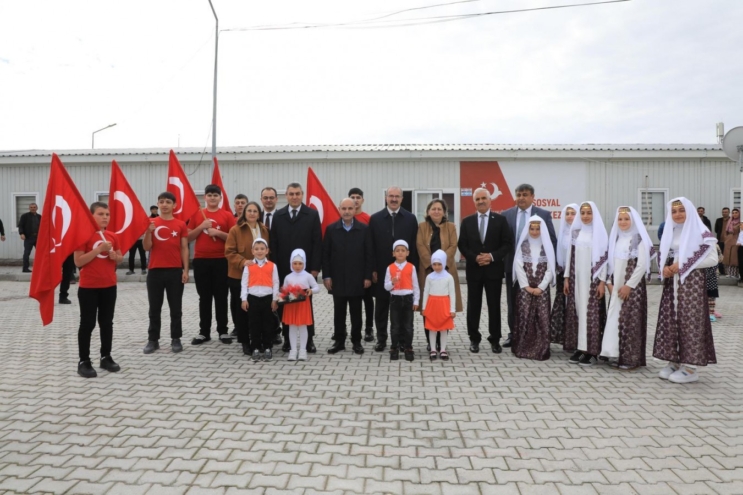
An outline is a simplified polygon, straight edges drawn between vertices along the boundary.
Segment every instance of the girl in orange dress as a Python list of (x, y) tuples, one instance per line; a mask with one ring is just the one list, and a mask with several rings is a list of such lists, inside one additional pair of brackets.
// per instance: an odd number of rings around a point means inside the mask
[[(433, 272), (426, 277), (423, 297), (422, 310), (429, 331), (430, 349), (430, 360), (434, 360), (440, 356), (442, 360), (448, 360), (449, 356), (446, 350), (448, 331), (454, 329), (454, 318), (456, 314), (456, 295), (454, 278), (446, 271), (447, 255), (443, 250), (436, 250), (431, 257)], [(439, 355), (436, 350), (436, 336), (440, 333), (441, 350)]]
[(284, 306), (282, 322), (289, 325), (289, 337), (291, 348), (288, 360), (293, 361), (298, 360), (303, 361), (307, 359), (306, 345), (308, 338), (308, 331), (307, 326), (313, 323), (312, 312), (309, 299), (313, 293), (318, 293), (320, 288), (313, 276), (304, 270), (306, 263), (306, 255), (303, 249), (295, 249), (291, 255), (292, 272), (285, 277), (283, 288), (290, 286), (298, 286), (304, 289), (307, 297), (304, 301), (291, 303)]

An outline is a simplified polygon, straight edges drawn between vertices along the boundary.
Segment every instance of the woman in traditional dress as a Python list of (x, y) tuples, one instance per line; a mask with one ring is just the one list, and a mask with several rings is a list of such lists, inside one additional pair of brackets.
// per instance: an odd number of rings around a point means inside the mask
[[(566, 351), (574, 351), (576, 348), (569, 348), (565, 346), (565, 336), (566, 330), (565, 326), (566, 302), (568, 297), (563, 293), (564, 281), (563, 272), (564, 274), (565, 261), (571, 242), (571, 237), (570, 230), (579, 208), (578, 204), (572, 203), (566, 206), (562, 211), (561, 216), (561, 225), (557, 240), (557, 248), (555, 253), (556, 263), (555, 269), (557, 273), (556, 282), (557, 289), (551, 312), (550, 323), (550, 343), (561, 344)], [(577, 328), (574, 333), (577, 335)]]
[[(597, 363), (597, 357), (601, 350), (602, 337), (606, 319), (606, 313), (604, 296), (608, 254), (608, 236), (599, 211), (594, 202), (588, 201), (581, 204), (579, 212), (580, 220), (574, 221), (571, 227), (571, 235), (572, 243), (568, 257), (566, 258), (564, 292), (567, 297), (574, 292), (574, 314), (571, 310), (566, 311), (566, 347), (578, 349), (568, 361), (583, 366), (590, 366)], [(568, 330), (577, 326), (577, 341), (569, 342), (568, 338), (572, 336)]]
[(513, 280), (520, 285), (515, 301), (515, 331), (512, 338), (512, 351), (517, 357), (542, 361), (550, 358), (550, 294), (549, 287), (555, 283), (555, 255), (546, 225), (541, 217), (534, 215), (529, 220), (528, 229), (524, 229), (516, 246), (513, 265)]
[(729, 219), (724, 227), (723, 234), (724, 244), (723, 263), (729, 278), (739, 278), (739, 263), (737, 245), (737, 241), (740, 231), (740, 212), (738, 208), (734, 208)]
[(667, 204), (666, 228), (660, 243), (660, 260), (662, 265), (663, 287), (653, 352), (655, 358), (668, 361), (668, 365), (660, 371), (659, 377), (675, 383), (687, 383), (699, 380), (696, 367), (717, 363), (708, 309), (705, 269), (716, 266), (718, 262), (715, 237), (704, 225), (699, 217), (693, 204), (684, 197), (678, 197)]
[(608, 261), (608, 288), (611, 293), (606, 325), (602, 343), (601, 356), (609, 358), (610, 363), (622, 370), (630, 370), (646, 365), (645, 352), (647, 333), (647, 294), (645, 277), (650, 273), (652, 243), (639, 214), (633, 207), (619, 206), (609, 238)]

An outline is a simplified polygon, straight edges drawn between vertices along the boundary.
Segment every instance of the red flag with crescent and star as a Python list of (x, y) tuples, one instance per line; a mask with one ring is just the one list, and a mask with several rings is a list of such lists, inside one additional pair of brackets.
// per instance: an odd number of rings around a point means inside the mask
[(339, 211), (337, 207), (314, 172), (309, 166), (307, 180), (307, 196), (306, 201), (308, 206), (318, 211), (321, 223), (323, 236), (327, 226), (341, 219)]
[(112, 161), (109, 195), (109, 203), (110, 219), (108, 230), (118, 236), (121, 252), (126, 253), (143, 234), (150, 224), (150, 219), (124, 175), (116, 161)]
[(222, 200), (220, 203), (219, 207), (224, 210), (232, 214), (233, 213), (230, 207), (229, 198), (223, 184), (217, 158), (213, 157), (214, 166), (213, 169), (212, 179), (211, 183), (215, 185), (219, 186), (222, 192)]
[(43, 326), (47, 325), (53, 321), (55, 288), (60, 284), (62, 277), (62, 265), (65, 259), (89, 239), (98, 229), (97, 224), (71, 178), (57, 155), (53, 153), (50, 172), (39, 229), (29, 291), (29, 296), (39, 301), (39, 308)]
[(201, 207), (194, 191), (190, 184), (184, 171), (173, 150), (170, 150), (168, 174), (167, 186), (166, 190), (176, 196), (176, 204), (173, 213), (174, 217), (184, 222), (188, 222)]
[(460, 213), (461, 219), (476, 212), (472, 196), (476, 189), (483, 188), (487, 190), (491, 199), (491, 211), (499, 213), (514, 206), (515, 202), (511, 190), (497, 161), (492, 162), (460, 162), (460, 187), (462, 192), (460, 198)]

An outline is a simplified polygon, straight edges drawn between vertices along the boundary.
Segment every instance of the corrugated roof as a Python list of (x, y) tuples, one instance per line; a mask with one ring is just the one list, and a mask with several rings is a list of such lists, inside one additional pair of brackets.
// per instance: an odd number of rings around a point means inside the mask
[[(554, 151), (582, 151), (595, 152), (628, 151), (651, 152), (678, 151), (722, 151), (721, 145), (717, 144), (363, 144), (359, 145), (298, 145), (218, 147), (219, 155), (238, 154), (297, 153), (369, 152), (474, 152), (481, 151), (485, 152)], [(159, 155), (168, 153), (171, 148), (122, 148), (124, 149), (72, 150), (62, 150), (54, 151), (61, 156)], [(25, 157), (48, 156), (53, 150), (10, 150), (0, 152), (0, 157)], [(179, 155), (210, 155), (210, 148), (174, 148)]]

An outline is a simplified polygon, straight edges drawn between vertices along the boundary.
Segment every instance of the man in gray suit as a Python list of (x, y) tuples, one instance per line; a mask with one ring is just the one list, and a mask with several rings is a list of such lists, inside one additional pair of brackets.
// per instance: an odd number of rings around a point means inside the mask
[(514, 295), (520, 288), (514, 287), (512, 270), (514, 254), (523, 229), (527, 227), (531, 216), (537, 215), (543, 219), (548, 228), (550, 238), (555, 250), (557, 241), (552, 221), (552, 216), (549, 211), (533, 206), (535, 194), (534, 187), (529, 184), (521, 184), (515, 189), (516, 205), (502, 213), (506, 219), (514, 237), (514, 248), (505, 260), (506, 287), (508, 314), (509, 335), (502, 347), (510, 347), (512, 335), (515, 327), (514, 316)]

